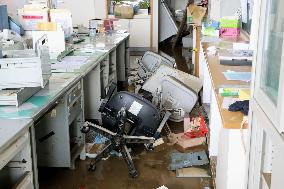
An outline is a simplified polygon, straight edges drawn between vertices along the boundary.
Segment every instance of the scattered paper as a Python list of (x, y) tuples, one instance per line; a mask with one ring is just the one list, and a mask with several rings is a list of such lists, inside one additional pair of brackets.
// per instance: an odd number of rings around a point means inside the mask
[(215, 56), (217, 53), (217, 48), (215, 46), (211, 46), (207, 48), (208, 55), (210, 55)]
[(223, 100), (222, 104), (222, 108), (225, 109), (227, 109), (228, 111), (229, 107), (229, 106), (238, 101), (240, 101), (240, 99), (238, 98), (225, 97)]
[(67, 56), (60, 62), (58, 62), (58, 61), (51, 65), (52, 70), (67, 70), (71, 71), (76, 69), (80, 69), (82, 65), (86, 64), (88, 59), (88, 57), (86, 56)]
[(233, 49), (236, 50), (249, 50), (250, 44), (248, 43), (233, 43)]
[(250, 82), (251, 80), (251, 72), (237, 72), (228, 70), (228, 71), (222, 73), (225, 75), (225, 76), (227, 80), (238, 81)]

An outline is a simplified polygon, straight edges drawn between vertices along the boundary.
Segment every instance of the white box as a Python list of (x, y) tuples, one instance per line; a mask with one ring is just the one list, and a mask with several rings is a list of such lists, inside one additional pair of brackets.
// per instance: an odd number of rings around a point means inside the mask
[(48, 47), (44, 44), (47, 40), (46, 36), (38, 41), (36, 50), (19, 50), (3, 51), (3, 55), (8, 57), (0, 59), (0, 89), (22, 88), (27, 87), (44, 87), (47, 83), (51, 75), (51, 60), (50, 62)]
[(42, 9), (38, 8), (35, 8), (31, 9), (19, 9), (18, 12), (19, 21), (21, 25), (22, 25), (25, 30), (37, 30), (37, 23), (40, 22), (48, 22), (48, 15), (49, 9), (46, 8)]
[(47, 44), (49, 48), (49, 54), (51, 59), (57, 59), (57, 56), (62, 52), (65, 50), (65, 42), (64, 31), (32, 31), (31, 36), (32, 34), (33, 42), (33, 47), (35, 47), (35, 45), (36, 41), (40, 39), (42, 36), (46, 35), (48, 40)]
[(65, 34), (65, 37), (70, 37), (72, 35), (73, 31), (72, 19), (72, 15), (70, 11), (65, 9), (51, 9), (50, 12), (50, 21), (61, 25), (63, 30)]

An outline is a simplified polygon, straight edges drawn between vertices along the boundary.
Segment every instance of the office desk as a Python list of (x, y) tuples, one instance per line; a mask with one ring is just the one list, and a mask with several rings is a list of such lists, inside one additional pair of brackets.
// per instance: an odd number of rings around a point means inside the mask
[[(70, 133), (68, 120), (74, 120), (78, 117), (83, 125), (84, 120), (83, 113), (83, 107), (79, 107), (84, 102), (77, 103), (73, 106), (72, 102), (76, 100), (70, 97), (70, 105), (68, 103), (69, 96), (72, 92), (74, 87), (81, 83), (81, 78), (79, 74), (71, 73), (60, 73), (56, 74), (52, 74), (48, 84), (41, 90), (19, 107), (7, 106), (0, 106), (0, 121), (7, 119), (16, 121), (20, 121), (26, 119), (31, 119), (34, 123), (35, 126), (31, 127), (30, 131), (32, 151), (32, 158), (39, 161), (43, 166), (58, 167), (67, 167), (74, 168), (75, 155), (77, 157), (82, 152), (82, 156), (84, 159), (84, 137), (81, 136), (82, 145), (80, 145), (80, 149), (77, 148), (77, 152), (72, 152), (70, 148)], [(33, 172), (35, 176), (34, 184), (35, 188), (38, 188), (37, 172), (37, 161), (34, 161), (33, 168)], [(78, 96), (74, 96), (78, 102), (84, 99), (83, 98), (79, 99), (82, 95), (82, 88), (81, 86)], [(42, 157), (52, 157), (49, 162), (42, 163)], [(76, 134), (81, 134), (79, 129), (81, 125), (74, 125), (76, 128)], [(76, 115), (71, 114), (69, 115), (67, 111), (68, 109), (76, 111)], [(47, 137), (50, 132), (51, 127), (54, 134)], [(63, 157), (66, 162), (64, 162), (60, 161)], [(59, 121), (60, 119), (60, 124), (53, 124)], [(44, 132), (49, 132), (45, 135), (43, 135)], [(59, 144), (54, 146), (49, 145)], [(69, 159), (69, 164), (66, 163)], [(74, 117), (69, 118), (72, 115)], [(60, 136), (56, 135), (60, 133)]]
[(207, 50), (208, 46), (215, 46), (223, 48), (231, 48), (233, 43), (227, 42), (221, 42), (217, 43), (202, 43), (202, 52), (200, 62), (203, 72), (201, 75), (203, 79), (203, 103), (210, 104), (210, 133), (209, 152), (210, 158), (217, 157), (216, 176), (216, 189), (245, 189), (245, 178), (243, 178), (246, 172), (246, 158), (247, 152), (246, 145), (247, 131), (246, 126), (242, 126), (243, 116), (242, 112), (231, 112), (222, 108), (223, 98), (219, 94), (218, 89), (223, 85), (245, 85), (249, 86), (250, 83), (238, 81), (227, 81), (223, 73), (228, 70), (250, 72), (252, 67), (248, 66), (228, 66), (220, 65), (220, 61), (218, 56), (208, 55)]
[(61, 96), (73, 85), (78, 82), (81, 78), (79, 74), (71, 73), (57, 73), (52, 75), (48, 84), (42, 89), (32, 97), (25, 102), (25, 103), (18, 107), (12, 106), (0, 106), (0, 120), (3, 119), (33, 119), (35, 122), (47, 112), (56, 102), (59, 98)]
[(33, 189), (35, 180), (38, 176), (34, 174), (33, 167), (36, 162), (32, 157), (32, 148), (30, 134), (29, 129), (32, 127), (33, 123), (31, 119), (23, 119), (19, 120), (0, 120), (0, 157), (0, 188), (6, 188), (29, 189)]
[[(0, 121), (7, 119), (17, 122), (26, 119), (30, 119), (34, 122), (34, 126), (30, 129), (32, 156), (34, 162), (32, 171), (34, 175), (34, 188), (38, 188), (37, 169), (37, 163), (43, 166), (56, 167), (65, 167), (74, 168), (74, 160), (80, 155), (81, 160), (85, 158), (84, 137), (80, 131), (80, 126), (85, 122), (84, 108), (84, 103), (86, 106), (85, 111), (88, 119), (99, 119), (100, 115), (98, 112), (98, 108), (101, 103), (101, 99), (106, 92), (110, 82), (114, 81), (123, 82), (127, 82), (128, 71), (129, 67), (129, 57), (128, 46), (129, 34), (112, 34), (114, 35), (99, 36), (97, 42), (87, 38), (85, 42), (75, 45), (76, 50), (74, 56), (88, 56), (88, 62), (78, 70), (73, 70), (72, 73), (53, 73), (48, 84), (41, 90), (19, 107), (0, 106)], [(85, 45), (91, 45), (95, 46), (99, 43), (98, 41), (105, 41), (103, 49), (99, 44), (93, 53), (83, 53), (78, 50)]]
[[(80, 69), (70, 70), (70, 72), (74, 73), (78, 73), (82, 76), (84, 85), (84, 110), (85, 118), (91, 120), (100, 120), (101, 116), (98, 110), (100, 105), (102, 101), (105, 97), (109, 87), (113, 81), (114, 82), (117, 83), (119, 89), (127, 85), (130, 66), (129, 59), (129, 34), (122, 34), (114, 33), (112, 34), (99, 34), (94, 38), (84, 37), (85, 41), (74, 45), (75, 51), (72, 55), (75, 56), (85, 56), (89, 57), (86, 64), (82, 65)], [(88, 52), (84, 51), (87, 47)]]

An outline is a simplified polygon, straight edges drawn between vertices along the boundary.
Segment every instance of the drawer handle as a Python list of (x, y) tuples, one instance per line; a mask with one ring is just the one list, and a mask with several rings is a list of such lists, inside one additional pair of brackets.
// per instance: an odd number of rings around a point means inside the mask
[(39, 142), (42, 143), (43, 142), (54, 135), (56, 134), (54, 133), (56, 132), (52, 131), (51, 132), (44, 136), (39, 139)]

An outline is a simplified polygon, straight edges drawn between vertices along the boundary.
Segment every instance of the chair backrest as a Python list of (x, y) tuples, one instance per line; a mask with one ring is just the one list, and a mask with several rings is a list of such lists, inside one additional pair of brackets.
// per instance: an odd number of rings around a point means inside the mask
[(119, 112), (123, 107), (127, 112), (127, 129), (126, 134), (134, 136), (145, 136), (152, 137), (156, 132), (159, 126), (161, 120), (159, 112), (154, 105), (147, 100), (140, 96), (140, 95), (127, 92), (120, 92), (113, 95), (105, 105), (103, 110), (101, 110), (102, 114), (102, 119), (104, 127), (117, 133), (116, 119)]

